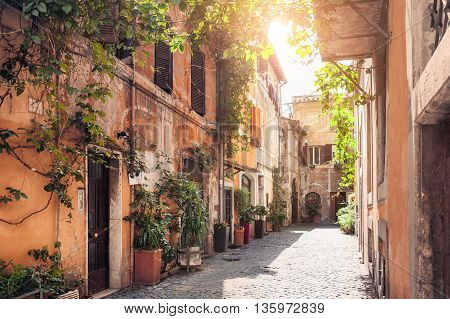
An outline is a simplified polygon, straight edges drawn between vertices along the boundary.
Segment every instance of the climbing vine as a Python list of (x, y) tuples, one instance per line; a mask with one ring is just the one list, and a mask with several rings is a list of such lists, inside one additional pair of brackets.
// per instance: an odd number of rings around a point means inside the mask
[[(23, 221), (46, 208), (54, 193), (63, 205), (72, 209), (72, 200), (67, 191), (72, 181), (83, 182), (86, 159), (104, 164), (115, 154), (115, 150), (122, 152), (128, 168), (134, 175), (145, 169), (145, 164), (134, 147), (133, 139), (121, 131), (114, 137), (106, 132), (103, 124), (105, 113), (102, 107), (112, 95), (110, 84), (116, 73), (116, 53), (125, 51), (134, 56), (135, 47), (162, 41), (169, 43), (172, 51), (183, 51), (187, 40), (195, 47), (207, 44), (217, 61), (223, 64), (223, 99), (221, 109), (221, 126), (224, 131), (228, 157), (232, 157), (239, 148), (245, 148), (248, 143), (250, 104), (248, 100), (249, 86), (255, 73), (255, 62), (258, 56), (268, 57), (273, 51), (266, 36), (270, 20), (275, 16), (287, 18), (294, 22), (297, 44), (309, 37), (310, 33), (302, 31), (310, 26), (313, 1), (258, 0), (238, 1), (204, 0), (116, 0), (25, 0), (21, 2), (9, 0), (0, 6), (0, 11), (12, 6), (25, 18), (23, 24), (11, 32), (2, 33), (0, 41), (4, 53), (0, 67), (0, 77), (3, 89), (0, 96), (0, 107), (27, 92), (36, 108), (42, 110), (42, 117), (35, 117), (26, 127), (18, 129), (0, 128), (0, 153), (8, 155), (23, 166), (47, 181), (43, 190), (51, 194), (48, 203), (42, 208), (28, 214), (18, 222), (7, 222), (14, 225)], [(0, 196), (0, 205), (5, 205), (14, 200), (27, 199), (27, 195), (19, 189), (9, 186)], [(42, 163), (38, 169), (24, 154), (34, 150)], [(166, 17), (176, 8), (181, 14), (180, 21), (171, 21)], [(112, 32), (114, 39), (109, 39), (102, 31), (107, 26)], [(179, 29), (180, 22), (185, 26)]]
[(357, 67), (335, 63), (325, 63), (323, 67), (316, 73), (316, 80), (315, 85), (320, 89), (320, 101), (323, 107), (323, 111), (329, 113), (331, 117), (330, 125), (336, 128), (336, 148), (333, 160), (334, 164), (339, 167), (342, 172), (342, 176), (339, 185), (342, 188), (347, 188), (352, 186), (354, 182), (355, 167), (355, 163), (358, 157), (358, 152), (357, 143), (354, 136), (354, 108), (366, 104), (374, 98), (374, 97), (361, 89), (358, 84), (359, 79)]

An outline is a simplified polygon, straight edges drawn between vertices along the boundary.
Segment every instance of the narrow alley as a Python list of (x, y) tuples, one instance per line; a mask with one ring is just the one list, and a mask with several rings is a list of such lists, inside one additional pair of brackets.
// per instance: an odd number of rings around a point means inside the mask
[[(193, 273), (184, 273), (168, 278), (155, 286), (138, 286), (127, 288), (108, 297), (112, 298), (153, 298), (157, 299), (194, 298), (206, 299), (213, 298), (373, 298), (373, 292), (369, 278), (363, 275), (358, 258), (355, 237), (342, 234), (334, 225), (303, 225), (287, 227), (280, 232), (272, 233), (262, 239), (253, 239), (251, 243), (239, 249), (231, 249), (227, 252), (217, 254), (204, 260), (204, 269)], [(231, 256), (240, 257), (240, 260), (228, 261)]]

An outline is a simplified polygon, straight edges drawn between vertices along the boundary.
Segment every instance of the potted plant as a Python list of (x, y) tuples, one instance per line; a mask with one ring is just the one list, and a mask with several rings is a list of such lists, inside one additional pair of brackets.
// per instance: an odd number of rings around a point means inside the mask
[(275, 197), (273, 201), (269, 204), (269, 213), (267, 217), (268, 221), (270, 221), (271, 222), (273, 231), (279, 231), (284, 222), (287, 217), (286, 218), (285, 208), (282, 201), (276, 197)]
[(80, 294), (78, 290), (85, 281), (76, 278), (67, 274), (61, 263), (61, 242), (56, 242), (54, 246), (55, 252), (51, 255), (47, 246), (40, 249), (32, 249), (27, 253), (40, 263), (36, 266), (28, 267), (18, 264), (13, 264), (12, 261), (6, 262), (0, 259), (0, 298), (37, 299), (35, 298), (74, 299), (79, 299)]
[(160, 281), (162, 249), (167, 241), (166, 238), (168, 224), (170, 220), (170, 215), (165, 212), (167, 206), (160, 199), (159, 194), (147, 191), (144, 187), (137, 187), (135, 190), (134, 199), (131, 205), (133, 212), (123, 219), (130, 221), (134, 221), (135, 228), (134, 247), (135, 282), (140, 284), (153, 285)]
[(306, 211), (312, 220), (312, 222), (317, 224), (321, 222), (321, 216), (319, 213), (319, 206), (314, 204), (307, 204), (306, 207)]
[(267, 215), (267, 210), (265, 206), (261, 204), (258, 204), (254, 209), (254, 214), (259, 217), (258, 218), (255, 222), (255, 238), (263, 238), (264, 234), (264, 222), (263, 217)]
[(253, 220), (253, 210), (252, 206), (250, 202), (250, 192), (244, 188), (240, 188), (236, 190), (235, 196), (237, 209), (239, 220), (238, 233), (242, 231), (242, 227), (244, 230), (244, 244), (249, 244), (251, 237), (251, 223)]
[(227, 223), (223, 222), (221, 223), (215, 223), (214, 226), (214, 250), (217, 252), (223, 252), (227, 250), (228, 246), (229, 228)]
[(199, 188), (195, 182), (186, 180), (183, 183), (182, 190), (179, 195), (178, 200), (179, 206), (182, 212), (181, 219), (181, 244), (183, 248), (179, 252), (179, 257), (178, 261), (180, 265), (189, 268), (192, 266), (199, 266), (202, 262), (202, 256), (201, 245), (208, 232), (208, 212), (203, 202)]

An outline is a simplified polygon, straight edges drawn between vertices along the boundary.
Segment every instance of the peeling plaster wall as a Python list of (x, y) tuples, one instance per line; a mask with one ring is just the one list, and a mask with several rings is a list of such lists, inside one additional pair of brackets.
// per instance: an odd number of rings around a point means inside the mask
[[(211, 132), (215, 128), (216, 108), (216, 84), (215, 65), (211, 56), (206, 53), (206, 114), (204, 118), (190, 110), (190, 54), (188, 49), (184, 54), (174, 54), (174, 80), (175, 92), (171, 95), (164, 92), (153, 84), (153, 49), (151, 45), (138, 50), (138, 57), (144, 59), (147, 65), (137, 67), (136, 80), (136, 104), (134, 113), (137, 144), (148, 155), (156, 148), (164, 151), (174, 159), (174, 169), (181, 169), (181, 151), (198, 143), (216, 148), (217, 144)], [(85, 201), (85, 210), (81, 211), (76, 208), (71, 211), (59, 204), (55, 195), (48, 208), (17, 226), (0, 223), (0, 242), (9, 244), (0, 244), (0, 258), (19, 264), (30, 265), (35, 264), (27, 254), (28, 250), (46, 245), (50, 247), (59, 239), (62, 243), (62, 252), (63, 264), (72, 274), (87, 279), (87, 201)], [(132, 260), (130, 223), (123, 221), (123, 217), (129, 215), (131, 197), (129, 180), (125, 165), (121, 165), (121, 173), (114, 179), (120, 182), (111, 194), (111, 201), (114, 212), (113, 220), (115, 224), (120, 226), (110, 232), (118, 244), (109, 248), (113, 251), (117, 249), (111, 256), (113, 277), (111, 283), (116, 288), (130, 285), (132, 276)], [(22, 189), (30, 199), (0, 207), (0, 217), (12, 221), (17, 220), (29, 212), (43, 207), (50, 194), (42, 190), (48, 181), (31, 172), (3, 152), (0, 156), (0, 170), (3, 174), (0, 180), (0, 191), (9, 186)], [(116, 139), (116, 132), (130, 130), (132, 83), (132, 70), (119, 60), (116, 76), (111, 82), (112, 98), (97, 107), (105, 112), (105, 117), (101, 120), (101, 124), (112, 138)], [(32, 118), (43, 120), (42, 116), (29, 112), (29, 95), (26, 91), (22, 96), (8, 98), (0, 110), (0, 127), (14, 129), (29, 126)], [(215, 209), (218, 204), (218, 185), (216, 170), (203, 177), (203, 186), (208, 207), (212, 215), (210, 229), (212, 229), (213, 218), (218, 213)], [(26, 150), (22, 155), (33, 167), (40, 168), (49, 164), (48, 158), (41, 154)], [(86, 189), (86, 184), (73, 182), (68, 193), (74, 200), (76, 206), (77, 189)], [(91, 76), (89, 68), (80, 68), (80, 85), (89, 81)], [(208, 255), (212, 250), (212, 236), (211, 232), (205, 242), (205, 250)], [(89, 65), (88, 61), (80, 61), (80, 65)], [(155, 176), (151, 174), (150, 181), (155, 180)], [(116, 141), (122, 146), (123, 141)]]

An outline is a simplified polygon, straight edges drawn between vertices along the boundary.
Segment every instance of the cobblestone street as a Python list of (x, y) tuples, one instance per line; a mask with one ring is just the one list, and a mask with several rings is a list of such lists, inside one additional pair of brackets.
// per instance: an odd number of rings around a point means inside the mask
[[(299, 298), (373, 298), (373, 292), (369, 279), (361, 274), (359, 261), (357, 256), (356, 241), (354, 237), (342, 234), (337, 227), (333, 226), (293, 226), (285, 228), (280, 233), (271, 233), (263, 239), (253, 239), (250, 245), (224, 253), (205, 259), (203, 270), (191, 273), (183, 273), (170, 277), (154, 287), (138, 286), (127, 288), (108, 297), (113, 298)], [(232, 253), (241, 255), (241, 259), (236, 261), (228, 261), (224, 259)]]

